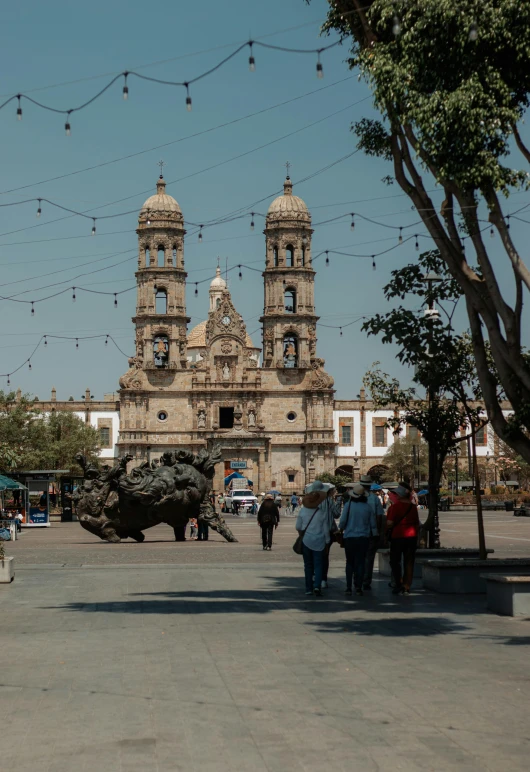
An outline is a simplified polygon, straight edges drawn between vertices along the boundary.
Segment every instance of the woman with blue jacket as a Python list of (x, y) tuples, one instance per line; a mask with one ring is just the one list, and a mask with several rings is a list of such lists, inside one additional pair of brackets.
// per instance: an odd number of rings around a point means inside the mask
[(366, 556), (368, 549), (370, 537), (378, 534), (375, 512), (368, 502), (364, 488), (361, 484), (355, 484), (350, 490), (350, 496), (344, 505), (339, 524), (339, 529), (343, 532), (346, 561), (346, 595), (352, 595), (352, 579), (355, 589), (355, 594), (359, 596), (363, 595), (362, 587), (363, 583)]

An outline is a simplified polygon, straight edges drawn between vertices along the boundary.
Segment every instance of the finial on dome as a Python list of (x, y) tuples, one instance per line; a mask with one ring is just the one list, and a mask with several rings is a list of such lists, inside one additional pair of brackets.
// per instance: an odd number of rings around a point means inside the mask
[(284, 184), (284, 195), (292, 195), (293, 184), (289, 176), (287, 176), (285, 181)]

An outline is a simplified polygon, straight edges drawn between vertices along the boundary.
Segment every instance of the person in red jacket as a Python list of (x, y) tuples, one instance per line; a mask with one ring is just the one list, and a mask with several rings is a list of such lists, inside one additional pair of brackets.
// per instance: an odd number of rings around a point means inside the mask
[(413, 576), (416, 550), (420, 525), (417, 507), (411, 499), (412, 488), (406, 483), (400, 482), (395, 491), (398, 497), (397, 501), (391, 505), (387, 513), (387, 534), (390, 540), (390, 563), (395, 585), (392, 594), (409, 594)]

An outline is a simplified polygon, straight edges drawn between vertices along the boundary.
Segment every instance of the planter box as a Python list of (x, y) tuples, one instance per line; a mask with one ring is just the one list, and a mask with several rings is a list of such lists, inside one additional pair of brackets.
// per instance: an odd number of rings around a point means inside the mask
[(480, 576), (486, 580), (487, 592), (487, 608), (495, 613), (510, 616), (530, 616), (530, 573), (523, 576), (487, 573)]
[[(452, 560), (467, 559), (478, 560), (479, 556), (479, 550), (472, 548), (461, 549), (457, 548), (425, 549), (417, 549), (414, 571), (414, 578), (422, 578), (422, 568), (424, 560)], [(378, 550), (378, 559), (379, 573), (383, 576), (391, 576), (389, 552), (391, 551), (387, 548)], [(495, 550), (489, 549), (487, 553), (492, 554)]]
[(436, 561), (428, 560), (423, 562), (423, 588), (443, 593), (459, 594), (476, 593), (486, 594), (487, 588), (484, 574), (524, 575), (530, 573), (530, 558), (517, 559), (461, 560), (455, 561), (446, 560)]
[(15, 576), (14, 563), (14, 557), (5, 557), (4, 559), (0, 559), (0, 583), (9, 583), (13, 581)]

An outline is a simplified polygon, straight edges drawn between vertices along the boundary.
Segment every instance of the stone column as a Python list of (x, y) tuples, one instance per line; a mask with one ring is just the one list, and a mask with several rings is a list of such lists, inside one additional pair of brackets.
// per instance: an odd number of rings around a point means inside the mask
[(258, 489), (257, 493), (266, 492), (266, 485), (265, 450), (259, 447), (258, 452)]

